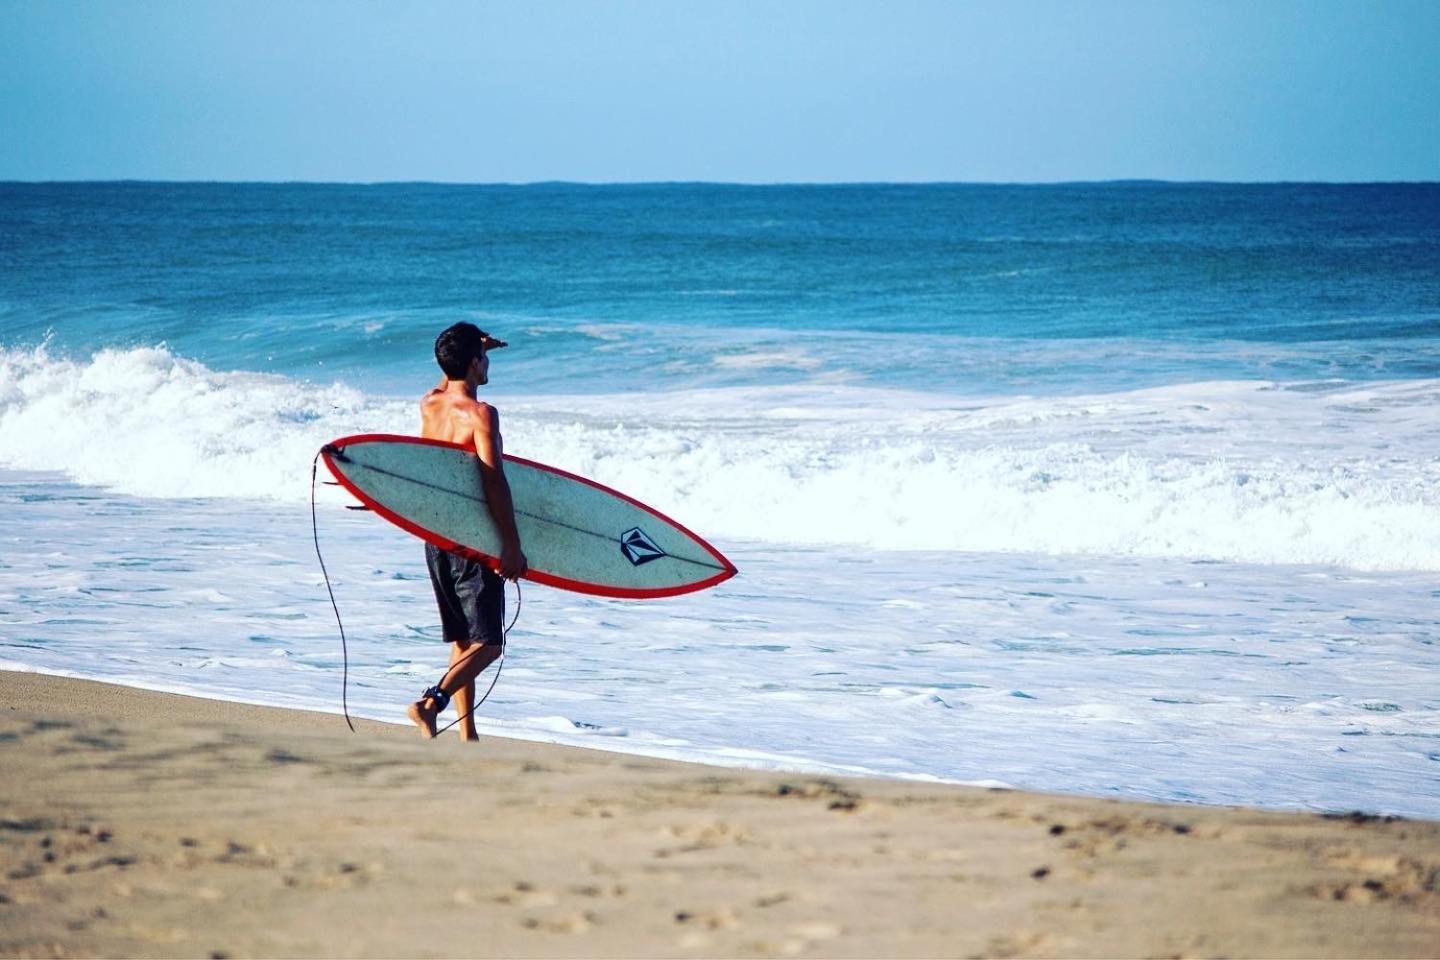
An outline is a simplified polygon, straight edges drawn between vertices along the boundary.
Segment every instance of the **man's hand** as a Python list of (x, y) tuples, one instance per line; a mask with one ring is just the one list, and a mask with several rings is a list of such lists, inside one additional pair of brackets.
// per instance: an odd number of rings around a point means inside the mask
[(502, 548), (501, 555), (497, 569), (497, 573), (504, 579), (515, 581), (521, 576), (528, 571), (528, 561), (517, 540), (516, 542), (507, 542)]

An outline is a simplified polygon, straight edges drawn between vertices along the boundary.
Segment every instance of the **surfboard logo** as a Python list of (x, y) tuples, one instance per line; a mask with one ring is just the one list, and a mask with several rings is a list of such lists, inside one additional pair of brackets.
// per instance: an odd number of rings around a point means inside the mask
[(621, 551), (633, 566), (640, 566), (668, 555), (657, 545), (639, 527), (634, 527), (622, 534), (620, 540)]

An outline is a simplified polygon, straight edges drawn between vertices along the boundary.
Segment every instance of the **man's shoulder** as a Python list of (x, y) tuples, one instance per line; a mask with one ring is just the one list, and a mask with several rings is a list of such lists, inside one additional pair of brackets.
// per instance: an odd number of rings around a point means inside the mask
[(498, 421), (498, 412), (491, 404), (475, 399), (465, 398), (456, 402), (454, 408), (456, 412), (467, 418), (475, 421), (480, 425), (487, 426)]
[(433, 406), (443, 395), (443, 391), (438, 389), (432, 389), (421, 396), (418, 402), (419, 406), (423, 408)]
[(421, 407), (428, 407), (444, 404), (459, 412), (470, 413), (482, 413), (487, 415), (493, 412), (495, 408), (486, 402), (467, 397), (458, 397), (441, 389), (433, 389), (421, 396), (418, 402)]
[(477, 400), (473, 402), (473, 408), (472, 412), (475, 417), (487, 426), (493, 425), (498, 423), (499, 413), (495, 407), (487, 402)]

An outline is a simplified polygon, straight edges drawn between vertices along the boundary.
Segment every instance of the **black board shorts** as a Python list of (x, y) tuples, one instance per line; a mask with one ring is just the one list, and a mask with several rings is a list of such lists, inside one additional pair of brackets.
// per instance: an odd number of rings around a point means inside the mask
[(451, 553), (426, 543), (427, 565), (441, 617), (445, 642), (469, 641), (482, 645), (501, 645), (503, 637), (504, 591), (501, 577), (481, 562)]

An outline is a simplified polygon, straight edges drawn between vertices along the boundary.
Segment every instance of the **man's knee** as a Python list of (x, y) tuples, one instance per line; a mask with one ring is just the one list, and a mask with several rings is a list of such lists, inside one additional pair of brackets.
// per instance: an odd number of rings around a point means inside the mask
[(499, 644), (488, 644), (478, 638), (472, 638), (464, 642), (463, 646), (457, 643), (453, 658), (453, 662), (460, 662), (481, 664), (481, 668), (498, 658), (501, 648)]

